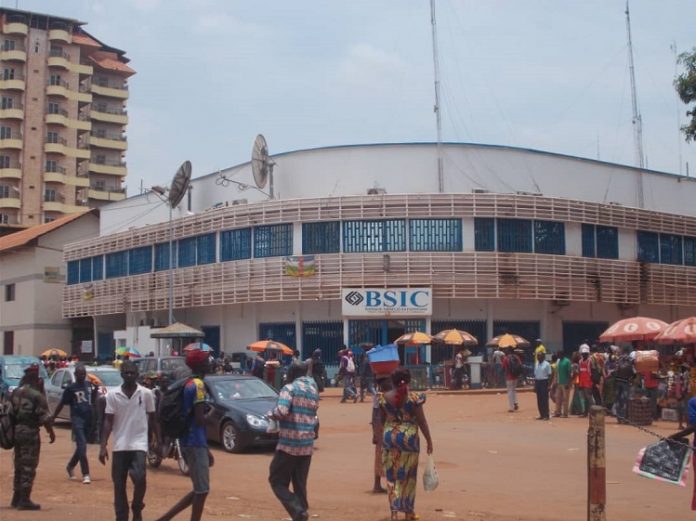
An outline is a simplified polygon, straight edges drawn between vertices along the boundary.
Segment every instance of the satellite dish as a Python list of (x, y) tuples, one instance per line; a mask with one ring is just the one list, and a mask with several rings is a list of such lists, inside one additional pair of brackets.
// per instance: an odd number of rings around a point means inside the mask
[(271, 176), (271, 188), (270, 186), (271, 199), (273, 196), (273, 187), (272, 174), (274, 162), (270, 158), (268, 154), (268, 146), (263, 134), (258, 134), (253, 145), (251, 163), (253, 176), (257, 187), (264, 188)]
[(168, 199), (170, 207), (174, 208), (180, 203), (189, 187), (191, 178), (192, 170), (191, 162), (187, 160), (180, 166), (173, 179), (169, 191)]

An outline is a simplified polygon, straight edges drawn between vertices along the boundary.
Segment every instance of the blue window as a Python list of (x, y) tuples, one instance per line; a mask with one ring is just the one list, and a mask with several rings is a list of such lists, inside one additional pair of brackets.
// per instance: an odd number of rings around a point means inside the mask
[(189, 237), (178, 241), (178, 246), (177, 257), (178, 267), (183, 267), (194, 266), (196, 263), (197, 237)]
[(67, 284), (71, 285), (79, 283), (80, 261), (74, 260), (76, 261), (69, 261), (67, 265)]
[(582, 255), (586, 257), (594, 257), (610, 259), (618, 259), (618, 229), (614, 227), (586, 224), (582, 224)]
[(86, 282), (90, 282), (92, 279), (92, 258), (84, 258), (80, 260), (80, 273), (79, 280), (81, 283)]
[(560, 222), (548, 221), (534, 221), (534, 238), (535, 244), (534, 251), (537, 253), (565, 255), (565, 239), (564, 224)]
[(462, 251), (462, 223), (460, 219), (413, 219), (409, 221), (409, 246), (411, 251)]
[(638, 251), (638, 259), (640, 262), (659, 263), (659, 236), (656, 232), (637, 231)]
[(202, 235), (197, 237), (197, 264), (201, 265), (202, 264), (214, 263), (216, 260), (216, 233), (209, 233), (211, 234)]
[[(160, 271), (169, 269), (169, 259), (170, 245), (167, 241), (167, 243), (163, 243), (155, 244), (155, 271)], [(172, 247), (174, 262), (176, 259), (176, 251), (177, 243), (173, 241)], [(176, 267), (175, 265), (171, 267)]]
[(293, 239), (292, 228), (292, 224), (279, 224), (273, 225), (259, 226), (254, 228), (254, 258), (292, 255), (292, 243)]
[(111, 278), (125, 276), (128, 274), (128, 251), (122, 251), (120, 252), (113, 253), (105, 255), (106, 273), (106, 278)]
[(103, 280), (103, 270), (104, 272), (103, 263), (103, 255), (99, 255), (92, 258), (92, 280)]
[(505, 252), (532, 252), (532, 221), (528, 220), (512, 219), (497, 219), (497, 229), (498, 251)]
[(474, 229), (475, 251), (495, 251), (495, 218), (474, 218)]
[(302, 250), (303, 254), (336, 253), (340, 251), (340, 221), (332, 221), (330, 222), (304, 223), (302, 226)]
[(582, 257), (590, 257), (594, 258), (596, 255), (596, 246), (595, 229), (595, 225), (587, 224), (582, 224), (581, 232), (582, 242)]
[(685, 236), (683, 239), (684, 264), (690, 266), (696, 266), (696, 238), (694, 237)]
[(348, 253), (406, 251), (405, 220), (371, 220), (369, 221), (343, 221), (343, 250)]
[(129, 250), (129, 274), (134, 275), (146, 273), (152, 271), (152, 248), (148, 246), (140, 247)]
[(220, 234), (220, 261), (230, 261), (234, 260), (247, 259), (251, 258), (251, 228), (222, 231)]
[(660, 234), (660, 262), (664, 264), (672, 264), (679, 265), (683, 264), (682, 251), (682, 237), (677, 235), (669, 234)]

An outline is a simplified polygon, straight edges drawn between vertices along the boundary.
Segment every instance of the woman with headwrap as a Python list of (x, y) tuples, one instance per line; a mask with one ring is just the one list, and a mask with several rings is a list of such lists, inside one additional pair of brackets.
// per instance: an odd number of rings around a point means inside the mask
[(396, 520), (399, 512), (405, 512), (405, 521), (412, 521), (419, 518), (414, 511), (419, 453), (420, 449), (419, 428), (427, 441), (427, 454), (433, 453), (433, 445), (423, 407), (426, 396), (422, 393), (410, 392), (408, 387), (411, 377), (409, 370), (405, 368), (398, 368), (391, 376), (393, 389), (379, 395), (379, 403), (384, 427), (382, 459), (384, 467), (392, 520)]

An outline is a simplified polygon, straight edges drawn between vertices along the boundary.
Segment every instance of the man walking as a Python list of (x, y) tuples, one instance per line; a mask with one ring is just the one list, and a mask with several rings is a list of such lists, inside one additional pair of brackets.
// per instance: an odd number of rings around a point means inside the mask
[(55, 443), (55, 434), (52, 427), (52, 420), (44, 394), (39, 375), (39, 364), (33, 364), (24, 370), (24, 375), (18, 388), (14, 390), (11, 398), (15, 424), (14, 434), (15, 438), (14, 455), (14, 488), (11, 506), (20, 510), (40, 510), (40, 505), (32, 502), (30, 498), (38, 464), (41, 444), (39, 430), (42, 424), (49, 435), (50, 443)]
[(509, 404), (508, 412), (514, 412), (519, 409), (516, 390), (518, 379), (522, 372), (522, 364), (520, 359), (510, 347), (509, 349), (507, 349), (502, 361), (507, 390), (508, 406)]
[(616, 407), (616, 415), (619, 423), (626, 423), (627, 421), (629, 395), (632, 382), (635, 376), (634, 366), (629, 354), (628, 348), (624, 348), (617, 361), (617, 365), (615, 373), (616, 389), (616, 397), (615, 401)]
[(86, 370), (83, 364), (77, 363), (74, 372), (75, 382), (69, 385), (64, 391), (60, 402), (53, 413), (53, 422), (57, 418), (64, 405), (70, 405), (70, 412), (72, 431), (76, 446), (72, 457), (68, 463), (66, 469), (69, 480), (75, 480), (74, 469), (78, 463), (83, 477), (82, 484), (91, 484), (89, 472), (89, 463), (87, 457), (87, 440), (90, 435), (93, 424), (92, 413), (97, 391), (95, 387), (86, 380)]
[(114, 436), (112, 447), (112, 479), (114, 486), (114, 502), (116, 521), (129, 521), (129, 509), (126, 483), (129, 475), (134, 486), (132, 506), (132, 521), (142, 521), (143, 502), (146, 490), (146, 456), (148, 449), (148, 429), (155, 433), (156, 440), (151, 450), (158, 451), (159, 435), (159, 428), (155, 418), (155, 402), (153, 393), (137, 383), (138, 371), (137, 367), (133, 362), (126, 360), (121, 365), (120, 369), (123, 382), (122, 386), (108, 393), (106, 399), (104, 422), (99, 456), (99, 460), (104, 466), (108, 458), (107, 443), (112, 431)]
[[(319, 396), (314, 379), (307, 376), (307, 364), (293, 364), (288, 371), (288, 383), (281, 389), (276, 406), (270, 417), (279, 421), (279, 435), (275, 454), (269, 468), (269, 483), (274, 493), (283, 505), (293, 521), (308, 521), (307, 481), (313, 449)], [(288, 487), (291, 482), (293, 490)]]
[(456, 390), (461, 390), (462, 388), (464, 373), (464, 367), (465, 363), (463, 349), (461, 349), (455, 354), (453, 373), (453, 388)]
[(585, 417), (589, 415), (589, 408), (593, 405), (592, 388), (591, 367), (590, 352), (590, 348), (588, 344), (582, 344), (579, 350), (581, 357), (579, 364), (578, 390), (584, 403), (582, 416)]
[(539, 416), (536, 420), (549, 420), (549, 381), (552, 371), (549, 362), (545, 360), (545, 353), (540, 351), (536, 355), (536, 364), (534, 369), (535, 381), (535, 389), (537, 400), (537, 404), (539, 412)]
[(554, 416), (559, 417), (567, 418), (570, 395), (571, 374), (572, 366), (570, 361), (562, 350), (557, 353), (558, 358), (556, 374), (556, 404)]
[(185, 384), (183, 400), (187, 427), (186, 434), (179, 439), (183, 456), (189, 468), (189, 473), (193, 486), (193, 490), (187, 494), (157, 521), (168, 521), (172, 519), (179, 513), (191, 506), (191, 521), (200, 521), (207, 496), (209, 492), (209, 468), (214, 464), (214, 459), (208, 448), (205, 425), (206, 417), (205, 411), (206, 393), (203, 381), (204, 376), (211, 371), (207, 353), (201, 350), (188, 351), (186, 358), (186, 364), (192, 369), (192, 374)]
[(343, 393), (341, 403), (345, 403), (348, 399), (352, 399), (355, 404), (358, 398), (357, 390), (355, 384), (356, 365), (353, 359), (353, 352), (345, 346), (339, 353), (341, 357), (339, 368), (339, 374), (343, 379)]

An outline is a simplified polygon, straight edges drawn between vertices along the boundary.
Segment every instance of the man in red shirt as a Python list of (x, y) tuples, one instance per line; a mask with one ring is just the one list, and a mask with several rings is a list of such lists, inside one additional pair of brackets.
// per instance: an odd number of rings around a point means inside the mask
[[(518, 372), (522, 367), (522, 362), (518, 355), (515, 354), (512, 349), (506, 349), (502, 362), (506, 383), (508, 403), (509, 407), (508, 412), (516, 412), (519, 408), (517, 400), (516, 388), (520, 373)], [(520, 369), (516, 369), (518, 366)]]
[(582, 357), (579, 363), (579, 381), (578, 388), (580, 395), (584, 402), (584, 412), (582, 416), (585, 417), (588, 415), (590, 406), (593, 405), (592, 390), (591, 368), (592, 362), (589, 357), (590, 353), (590, 347), (586, 344), (582, 344), (579, 351)]

